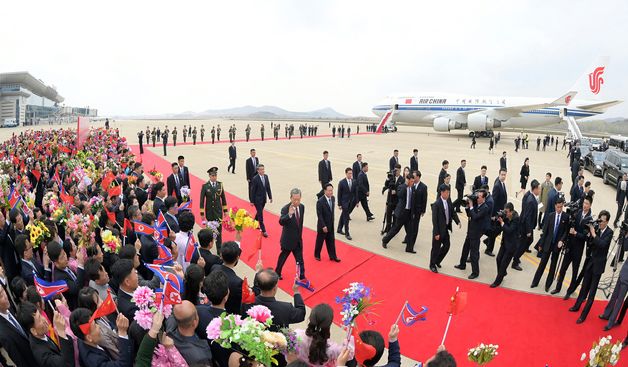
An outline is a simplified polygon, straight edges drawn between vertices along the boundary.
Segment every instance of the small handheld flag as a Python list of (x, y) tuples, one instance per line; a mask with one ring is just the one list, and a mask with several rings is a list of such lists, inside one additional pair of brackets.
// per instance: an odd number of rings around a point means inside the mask
[(315, 292), (315, 288), (314, 288), (309, 280), (305, 278), (301, 279), (300, 278), (299, 273), (300, 275), (300, 267), (298, 262), (296, 265), (295, 282), (295, 284), (300, 287), (304, 288), (311, 292)]
[(178, 211), (181, 212), (187, 210), (191, 210), (191, 207), (192, 201), (190, 198), (190, 200), (184, 203), (180, 206), (179, 205)]
[(53, 282), (48, 282), (41, 279), (37, 277), (34, 272), (34, 284), (40, 296), (45, 300), (50, 300), (54, 296), (59, 293), (63, 293), (69, 289), (66, 281), (61, 280)]
[(194, 254), (197, 253), (198, 248), (198, 244), (195, 240), (194, 236), (191, 231), (190, 233), (187, 244), (186, 245), (185, 252), (185, 256), (184, 258), (187, 263), (190, 263), (194, 257)]
[(12, 209), (16, 207), (21, 201), (22, 203), (22, 198), (21, 196), (15, 188), (16, 187), (12, 186), (11, 189), (8, 199), (9, 204)]
[(456, 315), (463, 311), (466, 306), (467, 302), (467, 292), (459, 292), (459, 287), (457, 287), (455, 294), (451, 297), (447, 312), (449, 313), (448, 321), (446, 327), (441, 344), (444, 345), (448, 332), (453, 315)]
[(251, 291), (251, 290), (248, 284), (248, 280), (246, 276), (245, 275), (242, 285), (242, 301), (241, 299), (242, 304), (251, 304), (255, 303), (255, 293)]
[(163, 265), (173, 265), (173, 257), (169, 249), (162, 243), (157, 242), (158, 250), (158, 256), (159, 257), (154, 260), (154, 264)]
[[(263, 237), (263, 232), (259, 231), (258, 235), (255, 242), (251, 253), (248, 258), (248, 260), (251, 260), (257, 253), (260, 258), (261, 258), (262, 243)], [(297, 269), (297, 273), (298, 275), (298, 271)]]
[(151, 226), (138, 221), (133, 221), (134, 231), (139, 234), (143, 234), (149, 236), (153, 236), (155, 232), (155, 229)]
[(405, 326), (410, 326), (419, 321), (426, 321), (426, 315), (428, 308), (423, 305), (419, 311), (415, 311), (406, 300), (403, 306), (399, 316), (396, 322), (397, 325), (400, 319)]

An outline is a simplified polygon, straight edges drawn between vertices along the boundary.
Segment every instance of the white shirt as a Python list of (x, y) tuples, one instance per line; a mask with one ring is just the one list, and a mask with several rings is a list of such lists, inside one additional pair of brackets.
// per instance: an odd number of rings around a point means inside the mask
[(185, 251), (189, 238), (189, 233), (181, 231), (176, 234), (175, 243), (177, 245), (178, 251), (177, 257), (176, 261), (183, 267), (184, 271), (186, 270), (190, 263), (185, 261)]
[(448, 201), (441, 198), (441, 200), (443, 203), (444, 208), (445, 212), (446, 219), (447, 225), (450, 221), (448, 207)]

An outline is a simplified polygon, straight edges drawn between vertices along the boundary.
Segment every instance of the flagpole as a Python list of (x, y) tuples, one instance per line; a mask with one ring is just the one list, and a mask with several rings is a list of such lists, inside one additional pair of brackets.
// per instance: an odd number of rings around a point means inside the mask
[(261, 261), (262, 261), (262, 252), (261, 250), (262, 249), (258, 250), (258, 262)]
[(56, 310), (55, 309), (55, 308), (49, 298), (47, 301), (50, 306), (52, 311)]
[[(448, 332), (450, 325), (452, 319), (453, 313), (450, 313), (449, 316), (445, 331), (440, 345), (444, 345)], [(459, 287), (456, 288), (456, 294), (455, 292), (454, 298), (454, 300), (459, 291)]]
[(395, 325), (398, 325), (398, 323), (400, 320), (403, 314), (403, 312), (407, 304), (407, 300), (406, 300), (403, 305), (401, 310), (396, 320)]

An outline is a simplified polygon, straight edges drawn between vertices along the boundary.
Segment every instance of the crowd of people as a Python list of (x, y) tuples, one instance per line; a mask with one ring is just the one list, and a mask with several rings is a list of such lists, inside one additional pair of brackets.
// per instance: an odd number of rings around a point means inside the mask
[[(308, 315), (296, 282), (292, 303), (276, 300), (281, 270), (281, 260), (276, 268), (264, 268), (260, 260), (251, 289), (236, 268), (242, 250), (235, 241), (220, 242), (220, 225), (215, 225), (226, 209), (224, 190), (217, 178), (217, 167), (209, 170), (209, 179), (202, 187), (201, 214), (208, 224), (198, 231), (193, 230), (197, 220), (187, 204), (190, 187), (189, 171), (182, 156), (172, 164), (172, 172), (164, 182), (162, 173), (154, 170), (145, 171), (140, 156), (134, 156), (125, 139), (114, 129), (93, 129), (85, 141), (78, 141), (74, 130), (25, 131), (0, 144), (0, 203), (3, 209), (0, 213), (0, 363), (9, 366), (229, 366), (254, 366), (260, 363), (247, 344), (233, 341), (228, 347), (209, 338), (208, 333), (217, 320), (233, 314), (245, 324), (261, 312), (260, 307), (272, 313), (272, 324), (267, 330), (278, 331), (308, 319), (307, 329), (294, 331), (296, 347), (275, 356), (278, 365), (305, 366), (374, 366), (382, 356), (386, 341), (377, 331), (364, 330), (359, 333), (360, 342), (373, 346), (376, 354), (368, 360), (358, 360), (353, 337), (338, 345), (329, 339), (334, 316), (328, 304), (318, 304)], [(299, 204), (300, 192), (293, 189), (291, 202), (282, 209), (282, 255), (297, 254), (305, 209)], [(270, 186), (259, 161), (251, 159), (257, 173), (251, 179), (253, 197), (270, 196)], [(388, 336), (389, 357), (387, 366), (400, 366), (399, 328), (393, 325)], [(456, 366), (453, 357), (441, 347), (426, 366)], [(255, 350), (275, 355), (277, 345), (259, 340)], [(263, 230), (263, 205), (260, 201), (258, 217)], [(330, 198), (331, 192), (327, 185), (321, 199)], [(321, 232), (333, 231), (333, 220)]]

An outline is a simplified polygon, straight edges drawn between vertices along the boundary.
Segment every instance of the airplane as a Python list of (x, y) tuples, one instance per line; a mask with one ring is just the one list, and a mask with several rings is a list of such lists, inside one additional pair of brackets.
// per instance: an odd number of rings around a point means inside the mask
[(428, 93), (417, 96), (400, 96), (388, 97), (372, 108), (372, 112), (382, 119), (374, 132), (381, 132), (385, 125), (388, 130), (395, 129), (396, 123), (419, 124), (431, 123), (435, 131), (442, 132), (467, 129), (470, 131), (469, 136), (494, 136), (493, 130), (504, 127), (520, 129), (560, 124), (565, 120), (573, 137), (580, 140), (582, 136), (575, 120), (602, 114), (610, 107), (622, 103), (622, 100), (603, 100), (601, 96), (605, 80), (609, 57), (598, 57), (568, 92), (558, 98), (540, 98), (460, 95), (456, 94)]

